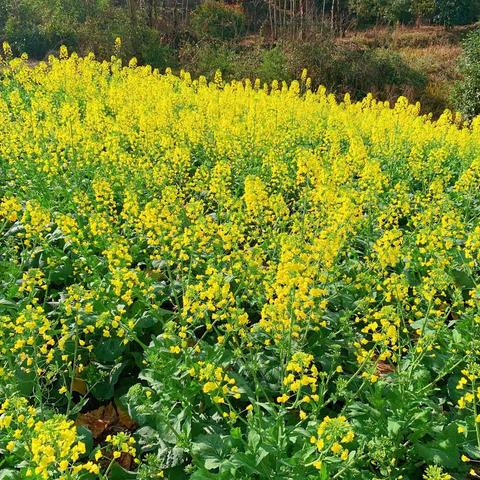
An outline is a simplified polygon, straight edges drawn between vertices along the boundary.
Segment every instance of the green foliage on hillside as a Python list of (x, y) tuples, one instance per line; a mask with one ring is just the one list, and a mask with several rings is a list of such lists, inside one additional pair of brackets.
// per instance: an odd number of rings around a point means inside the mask
[[(169, 0), (162, 2), (155, 0), (1, 0), (0, 5), (0, 39), (8, 41), (16, 53), (27, 52), (35, 58), (43, 58), (49, 51), (57, 49), (63, 44), (83, 52), (93, 49), (99, 55), (107, 55), (116, 36), (122, 36), (125, 54), (136, 55), (141, 61), (156, 60), (159, 66), (169, 59), (165, 52), (165, 46), (177, 50), (180, 45), (195, 39), (239, 39), (246, 34), (258, 34), (271, 40), (280, 38), (297, 39), (328, 30), (335, 34), (357, 27), (366, 27), (374, 25), (429, 23), (448, 26), (471, 23), (478, 19), (480, 10), (480, 0), (306, 0), (302, 3), (291, 0), (225, 0)], [(156, 47), (161, 53), (152, 53)]]
[(453, 101), (458, 110), (470, 118), (480, 113), (480, 29), (471, 33), (464, 42), (464, 53), (460, 62), (460, 70), (463, 75), (463, 79), (457, 83), (453, 93)]

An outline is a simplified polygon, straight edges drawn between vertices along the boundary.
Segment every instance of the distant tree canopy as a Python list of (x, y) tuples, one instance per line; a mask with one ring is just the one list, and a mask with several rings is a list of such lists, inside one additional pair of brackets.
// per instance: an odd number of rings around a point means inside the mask
[(246, 33), (258, 33), (270, 38), (285, 36), (303, 37), (307, 30), (327, 30), (339, 35), (349, 29), (388, 24), (438, 24), (446, 27), (478, 21), (480, 10), (480, 0), (0, 0), (0, 40), (8, 40), (16, 52), (26, 51), (33, 57), (40, 58), (64, 44), (83, 52), (92, 50), (101, 55), (107, 55), (111, 50), (115, 37), (120, 36), (123, 41), (122, 51), (126, 55), (137, 55), (140, 60), (160, 65), (168, 61), (172, 50), (178, 47), (180, 43), (198, 39), (234, 39)]
[(360, 25), (369, 25), (373, 23), (415, 23), (424, 22), (448, 26), (452, 26), (458, 24), (466, 24), (474, 22), (478, 19), (480, 8), (480, 2), (477, 0), (349, 0), (348, 5), (350, 12), (355, 18)]
[(461, 111), (468, 119), (480, 114), (480, 30), (476, 30), (468, 35), (464, 42), (464, 51), (460, 63), (460, 71), (462, 75), (462, 79), (456, 84), (453, 93), (453, 102), (456, 109)]

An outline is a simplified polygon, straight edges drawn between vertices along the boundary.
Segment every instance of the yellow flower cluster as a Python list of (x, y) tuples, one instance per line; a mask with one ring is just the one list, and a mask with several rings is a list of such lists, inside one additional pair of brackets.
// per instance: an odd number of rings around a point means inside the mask
[[(23, 274), (22, 282), (19, 288), (19, 292), (21, 293), (25, 292), (29, 294), (34, 293), (35, 289), (39, 288), (46, 289), (45, 275), (41, 270), (37, 269), (31, 269)], [(37, 303), (37, 298), (33, 298), (31, 302)]]
[(480, 415), (477, 415), (477, 404), (480, 400), (480, 384), (478, 382), (480, 371), (477, 365), (470, 365), (468, 369), (464, 369), (461, 371), (462, 375), (459, 380), (456, 387), (457, 390), (463, 391), (467, 390), (465, 394), (458, 399), (458, 408), (461, 409), (471, 408), (475, 415), (475, 421), (480, 423)]
[(77, 438), (77, 430), (73, 422), (60, 415), (53, 416), (44, 422), (35, 408), (29, 405), (27, 399), (23, 397), (13, 397), (3, 402), (0, 408), (0, 444), (8, 452), (19, 457), (25, 467), (25, 477), (46, 479), (55, 478), (66, 480), (79, 473), (86, 472), (93, 474), (99, 474), (100, 470), (97, 464), (91, 461), (82, 462), (82, 457), (86, 452), (86, 445)]
[(50, 212), (44, 208), (36, 201), (27, 201), (22, 218), (22, 223), (25, 228), (25, 246), (30, 247), (33, 242), (40, 243), (45, 240), (45, 235), (51, 231), (51, 219)]
[(371, 312), (366, 317), (357, 319), (357, 322), (363, 322), (367, 325), (360, 330), (366, 336), (354, 345), (358, 348), (357, 359), (360, 364), (369, 357), (369, 351), (361, 346), (370, 343), (376, 345), (376, 349), (381, 352), (378, 356), (378, 360), (383, 361), (390, 359), (394, 361), (397, 359), (399, 347), (399, 331), (401, 324), (401, 319), (393, 306), (389, 305), (377, 310)]
[(122, 454), (128, 454), (136, 459), (135, 439), (128, 434), (124, 432), (120, 432), (114, 435), (108, 435), (106, 438), (106, 442), (109, 447), (112, 451), (111, 452), (113, 459), (117, 459), (121, 457)]
[[(449, 474), (444, 472), (444, 471), (441, 467), (433, 465), (429, 465), (431, 466), (428, 466), (424, 473), (423, 478), (425, 480), (451, 480), (454, 478)], [(472, 469), (471, 475), (476, 476), (475, 472)]]
[(393, 267), (400, 261), (401, 251), (403, 236), (401, 231), (397, 229), (391, 229), (393, 230), (388, 230), (378, 239), (373, 248), (378, 257), (378, 260), (382, 268)]
[(308, 402), (312, 399), (316, 401), (319, 398), (317, 394), (317, 384), (319, 372), (316, 366), (313, 362), (314, 358), (313, 355), (302, 352), (295, 352), (286, 367), (286, 375), (283, 380), (283, 385), (288, 389), (288, 393), (284, 393), (277, 398), (277, 402), (284, 403), (289, 400), (291, 394), (298, 395), (302, 394), (301, 401)]
[(354, 440), (355, 434), (345, 416), (340, 416), (332, 418), (326, 416), (317, 428), (317, 435), (310, 437), (310, 443), (316, 446), (321, 455), (320, 459), (316, 460), (314, 464), (316, 468), (321, 468), (322, 464), (322, 459), (326, 456), (332, 454), (344, 461), (348, 459), (349, 451), (345, 446)]
[(197, 378), (202, 385), (202, 391), (211, 397), (214, 403), (219, 404), (223, 404), (228, 396), (231, 396), (236, 399), (240, 398), (240, 394), (239, 389), (234, 378), (231, 378), (228, 374), (224, 372), (223, 368), (210, 363), (199, 361), (196, 365), (189, 370), (189, 374), (193, 377)]
[(22, 210), (22, 207), (18, 200), (14, 197), (6, 197), (0, 200), (0, 219), (13, 223), (19, 218), (19, 214)]
[(51, 363), (54, 357), (55, 349), (54, 326), (51, 321), (47, 318), (43, 307), (29, 304), (14, 319), (6, 316), (0, 316), (0, 328), (2, 332), (2, 336), (0, 339), (0, 351), (6, 359), (11, 354), (16, 356), (10, 368), (12, 372), (14, 369), (13, 365), (20, 364), (21, 368), (28, 372), (35, 366), (37, 369), (36, 374), (41, 374), (45, 365)]
[[(76, 434), (76, 429), (72, 421), (67, 421), (62, 417), (58, 416), (44, 422), (40, 421), (35, 423), (33, 436), (31, 443), (32, 460), (36, 466), (32, 471), (27, 471), (27, 476), (38, 475), (45, 479), (51, 478), (52, 472), (58, 471), (62, 473), (67, 471), (86, 451), (84, 443), (77, 441)], [(92, 469), (92, 473), (98, 473), (98, 467)]]

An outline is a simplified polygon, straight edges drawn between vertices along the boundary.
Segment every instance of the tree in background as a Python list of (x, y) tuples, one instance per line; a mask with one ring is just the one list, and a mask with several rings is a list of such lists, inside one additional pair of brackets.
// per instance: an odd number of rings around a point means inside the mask
[(432, 20), (435, 12), (436, 4), (436, 0), (417, 0), (413, 2), (412, 1), (411, 10), (412, 13), (415, 18), (415, 22), (418, 27), (422, 22), (426, 21), (428, 22)]
[(381, 3), (377, 0), (349, 0), (349, 9), (356, 18), (358, 26), (364, 26), (371, 25), (378, 22), (381, 16)]
[[(2, 36), (18, 51), (26, 51), (35, 57), (42, 57), (50, 50), (57, 49), (62, 43), (74, 48), (83, 48), (98, 47), (106, 40), (110, 41), (113, 36), (119, 33), (120, 26), (126, 19), (118, 17), (122, 10), (111, 5), (109, 0), (7, 0), (4, 5), (5, 23)], [(117, 18), (118, 22), (113, 21)]]
[(34, 0), (30, 1), (26, 0), (8, 0), (4, 2), (0, 2), (0, 26), (3, 39), (7, 40), (17, 52), (27, 51), (32, 55), (36, 57), (42, 55), (49, 46), (49, 41), (45, 32), (45, 24), (42, 17), (38, 11), (38, 3)]
[(400, 23), (404, 24), (415, 23), (419, 25), (423, 22), (431, 23), (433, 22), (448, 27), (458, 24), (466, 24), (474, 22), (478, 19), (480, 8), (480, 4), (479, 0), (350, 0), (349, 5), (350, 11), (356, 18), (358, 26), (366, 26), (379, 23), (388, 24), (393, 24)]
[(352, 13), (356, 18), (358, 26), (366, 26), (382, 24), (393, 25), (399, 23), (410, 23), (412, 19), (413, 8), (412, 0), (350, 0), (349, 5)]
[(453, 102), (457, 110), (463, 113), (468, 119), (480, 114), (480, 30), (476, 30), (467, 37), (464, 43), (464, 52), (460, 64), (460, 70), (464, 78), (456, 84), (453, 94)]
[(435, 19), (436, 23), (449, 27), (450, 27), (456, 24), (467, 24), (477, 20), (480, 8), (480, 2), (477, 0), (435, 0)]
[(268, 42), (304, 40), (314, 36), (342, 35), (354, 26), (361, 27), (380, 25), (435, 23), (449, 27), (455, 24), (471, 23), (478, 20), (480, 0), (0, 0), (0, 40), (8, 40), (17, 54), (25, 51), (35, 58), (41, 58), (63, 44), (82, 53), (93, 51), (102, 58), (111, 55), (114, 39), (119, 35), (122, 39), (122, 52), (125, 57), (137, 56), (140, 62), (162, 68), (171, 64), (186, 43), (198, 41), (226, 41), (235, 42), (246, 33), (259, 34)]
[[(125, 57), (138, 56), (140, 61), (164, 68), (172, 61), (171, 49), (163, 40), (160, 28), (164, 26), (157, 22), (160, 9), (159, 3), (155, 0), (8, 0), (4, 1), (0, 0), (0, 40), (7, 40), (17, 54), (25, 51), (34, 58), (42, 59), (51, 51), (56, 51), (63, 44), (82, 53), (93, 51), (102, 58), (109, 57), (116, 37), (122, 37), (122, 52)], [(174, 10), (164, 5), (164, 11)]]
[(190, 24), (192, 30), (198, 38), (232, 39), (236, 37), (244, 31), (245, 27), (245, 17), (243, 11), (239, 5), (229, 5), (217, 0), (207, 0), (194, 9), (191, 15)]
[(390, 0), (382, 5), (382, 14), (384, 21), (389, 24), (393, 24), (400, 23), (404, 24), (410, 22), (412, 18), (412, 0)]

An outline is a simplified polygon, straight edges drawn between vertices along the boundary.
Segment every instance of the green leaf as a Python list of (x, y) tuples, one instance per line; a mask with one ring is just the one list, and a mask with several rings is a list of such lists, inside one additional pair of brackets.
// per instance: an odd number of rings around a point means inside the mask
[(49, 279), (52, 284), (57, 285), (61, 285), (66, 283), (72, 278), (73, 274), (73, 268), (71, 263), (67, 256), (61, 258), (62, 263), (53, 270), (49, 272)]
[(140, 448), (142, 453), (148, 452), (153, 450), (163, 443), (159, 437), (158, 432), (152, 428), (148, 426), (144, 426), (136, 431), (135, 434), (137, 438), (137, 444)]
[(158, 457), (162, 458), (164, 463), (164, 467), (169, 469), (180, 466), (184, 463), (185, 454), (184, 450), (178, 447), (172, 447), (168, 446), (158, 451)]
[(268, 456), (270, 452), (265, 449), (266, 448), (260, 447), (256, 452), (255, 458), (257, 467), (267, 456)]
[(4, 469), (0, 470), (0, 480), (16, 480), (20, 478), (18, 472), (15, 471), (10, 469)]
[(457, 329), (454, 329), (452, 333), (452, 338), (455, 344), (461, 344), (463, 340), (463, 338), (461, 334), (459, 333)]
[(117, 463), (114, 463), (111, 470), (109, 478), (111, 480), (128, 480), (137, 478), (137, 476), (136, 472), (127, 471)]
[(82, 425), (78, 426), (77, 427), (77, 433), (79, 440), (80, 440), (85, 444), (86, 450), (86, 454), (88, 454), (92, 451), (93, 447), (93, 437), (92, 433), (89, 429)]
[(204, 464), (205, 469), (210, 470), (217, 468), (223, 464), (228, 446), (220, 435), (203, 435), (199, 437), (200, 442), (193, 443), (192, 448), (192, 455), (197, 458), (198, 463)]
[(97, 360), (101, 363), (106, 363), (104, 364), (112, 363), (124, 353), (125, 347), (120, 339), (112, 338), (103, 338), (95, 344), (93, 352)]
[(204, 469), (199, 469), (201, 470), (197, 470), (191, 475), (190, 480), (226, 480), (232, 477), (227, 472), (220, 474), (215, 474), (208, 471)]
[(221, 462), (218, 458), (210, 457), (208, 458), (206, 458), (204, 462), (204, 467), (208, 470), (212, 470), (218, 468), (222, 465), (222, 460)]
[(470, 276), (466, 273), (460, 270), (453, 270), (452, 272), (452, 276), (459, 287), (467, 289), (472, 289), (475, 285), (475, 283)]
[(257, 448), (260, 442), (261, 438), (259, 434), (254, 430), (250, 430), (248, 433), (248, 444), (251, 448), (254, 452)]
[[(120, 375), (124, 368), (125, 368), (126, 364), (117, 364), (111, 368), (109, 374), (108, 378), (104, 381), (99, 383), (92, 388), (92, 395), (98, 400), (103, 401), (111, 399), (114, 395), (114, 388), (118, 380)], [(99, 365), (97, 366), (101, 369), (105, 367)]]
[(401, 424), (399, 422), (389, 419), (388, 418), (387, 425), (387, 429), (390, 435), (397, 435), (401, 428)]
[(251, 474), (253, 473), (258, 474), (262, 473), (256, 468), (257, 466), (254, 456), (241, 452), (239, 452), (231, 457), (231, 462), (234, 466), (238, 467), (243, 468)]
[(477, 447), (468, 445), (464, 447), (463, 448), (467, 456), (475, 460), (480, 460), (480, 449)]
[(424, 331), (425, 332), (427, 332), (432, 331), (432, 330), (428, 328), (429, 319), (427, 318), (422, 318), (412, 323), (411, 326), (412, 328)]
[(0, 298), (0, 306), (6, 307), (17, 308), (17, 304), (14, 302), (8, 300), (4, 298)]
[(449, 442), (442, 442), (442, 445), (433, 443), (430, 445), (416, 445), (416, 453), (427, 463), (433, 463), (437, 465), (452, 469), (457, 467), (459, 463), (459, 454), (457, 447)]
[(26, 396), (31, 395), (35, 386), (36, 376), (34, 369), (30, 369), (30, 371), (26, 372), (20, 367), (16, 369), (15, 377), (18, 387), (20, 393)]
[(328, 469), (326, 464), (324, 463), (323, 462), (320, 470), (319, 473), (319, 480), (328, 480), (329, 478)]

